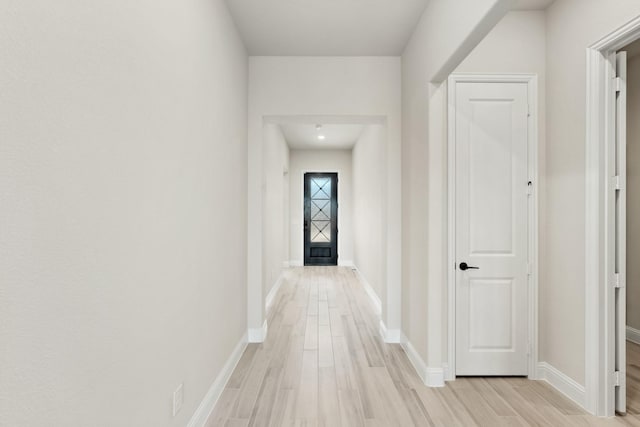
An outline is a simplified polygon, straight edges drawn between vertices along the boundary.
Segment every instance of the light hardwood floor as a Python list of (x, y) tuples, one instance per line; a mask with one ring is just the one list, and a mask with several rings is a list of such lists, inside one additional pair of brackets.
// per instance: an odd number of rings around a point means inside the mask
[(640, 416), (640, 345), (627, 341), (627, 410), (629, 415)]
[[(378, 318), (362, 286), (351, 269), (339, 267), (307, 267), (290, 270), (270, 312), (268, 337), (263, 344), (249, 344), (213, 412), (207, 426), (368, 426), (573, 426), (640, 425), (640, 418), (632, 414), (607, 420), (592, 417), (543, 382), (517, 378), (467, 378), (448, 383), (447, 387), (434, 389), (424, 386), (400, 346), (383, 343), (378, 334)], [(640, 367), (635, 371), (640, 379)], [(640, 390), (635, 382), (634, 390)]]

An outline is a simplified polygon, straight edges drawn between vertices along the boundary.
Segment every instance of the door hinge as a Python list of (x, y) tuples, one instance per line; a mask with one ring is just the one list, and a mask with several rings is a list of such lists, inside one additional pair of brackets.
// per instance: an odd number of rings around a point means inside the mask
[(620, 92), (622, 89), (622, 80), (620, 77), (616, 77), (615, 80), (615, 88), (616, 92)]
[(613, 380), (615, 388), (616, 387), (620, 387), (621, 385), (621, 375), (620, 371), (616, 371), (615, 370)]
[(614, 188), (616, 191), (620, 191), (623, 190), (623, 185), (621, 177), (618, 175), (613, 177), (614, 183)]
[(531, 196), (532, 194), (533, 196), (533, 191), (534, 189), (532, 181), (529, 181), (527, 185), (527, 195)]
[(619, 289), (617, 288), (622, 288), (624, 287), (621, 280), (620, 275), (621, 274), (618, 273), (614, 274), (614, 288)]

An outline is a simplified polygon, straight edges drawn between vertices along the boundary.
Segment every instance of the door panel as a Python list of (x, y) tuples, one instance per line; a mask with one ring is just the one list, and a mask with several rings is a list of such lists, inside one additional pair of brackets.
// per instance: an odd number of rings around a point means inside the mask
[(304, 210), (305, 214), (304, 227), (304, 265), (337, 265), (338, 256), (337, 249), (337, 235), (338, 231), (337, 224), (337, 187), (338, 181), (336, 173), (305, 173), (304, 178)]
[[(456, 375), (505, 375), (527, 375), (528, 319), (527, 289), (528, 229), (528, 169), (527, 158), (528, 136), (528, 88), (526, 83), (461, 83), (456, 84), (455, 142), (456, 152), (456, 257), (458, 265), (456, 277)], [(474, 269), (460, 269), (460, 263), (466, 263)]]

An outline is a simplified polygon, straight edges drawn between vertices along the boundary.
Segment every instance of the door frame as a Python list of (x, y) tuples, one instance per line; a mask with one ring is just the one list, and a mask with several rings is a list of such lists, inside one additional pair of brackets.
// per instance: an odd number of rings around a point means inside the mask
[(456, 340), (456, 242), (456, 139), (455, 125), (456, 101), (456, 83), (520, 83), (527, 84), (529, 101), (528, 154), (528, 176), (532, 183), (528, 205), (528, 262), (529, 274), (527, 299), (528, 311), (528, 379), (537, 379), (538, 353), (538, 285), (539, 269), (538, 256), (539, 202), (538, 151), (539, 147), (538, 132), (538, 77), (534, 74), (465, 74), (453, 73), (448, 80), (448, 134), (447, 138), (448, 152), (448, 210), (447, 214), (448, 228), (447, 278), (448, 308), (447, 336), (448, 340), (447, 369), (445, 369), (445, 380), (450, 381), (455, 380)]
[(615, 190), (611, 184), (611, 154), (615, 147), (616, 133), (615, 92), (615, 71), (614, 64), (616, 52), (640, 38), (640, 15), (587, 48), (586, 60), (587, 76), (586, 101), (585, 196), (585, 406), (588, 411), (599, 416), (615, 416), (615, 301), (613, 285), (610, 281), (615, 260), (615, 236), (611, 231), (615, 214), (609, 205)]
[[(331, 167), (331, 168), (320, 169), (316, 168), (302, 168), (299, 175), (302, 183), (302, 194), (301, 199), (303, 202), (302, 214), (300, 218), (300, 222), (302, 229), (301, 235), (303, 242), (301, 253), (301, 264), (298, 266), (304, 266), (305, 247), (304, 244), (304, 218), (305, 214), (304, 209), (304, 178), (306, 173), (336, 173), (338, 183), (337, 187), (338, 191), (340, 187), (339, 180), (340, 182), (340, 176), (344, 174), (342, 168)], [(344, 260), (341, 261), (340, 256), (340, 250), (341, 242), (340, 233), (337, 233), (338, 266), (351, 266), (352, 261)], [(338, 230), (340, 226), (341, 211), (340, 209), (341, 201), (341, 192), (337, 191), (337, 197), (338, 211), (337, 216)], [(292, 262), (291, 265), (297, 264)], [(298, 233), (299, 229), (295, 231)]]
[[(335, 210), (335, 240), (336, 262), (335, 266), (340, 266), (339, 245), (340, 247), (339, 231), (340, 217), (339, 202), (340, 192), (338, 191), (339, 185), (339, 178), (340, 176), (338, 172), (326, 171), (321, 172), (303, 172), (303, 218), (302, 222), (303, 232), (303, 266), (309, 266), (306, 264), (307, 260), (306, 254), (307, 244), (311, 244), (310, 238), (308, 242), (305, 229), (304, 228), (304, 223), (306, 219), (306, 174), (314, 175), (312, 174), (325, 175), (335, 175), (335, 189), (332, 189), (332, 193), (335, 191), (335, 199), (336, 203)], [(331, 224), (331, 233), (334, 234), (334, 226)], [(332, 194), (328, 195), (332, 198)], [(326, 265), (330, 267), (334, 265)]]

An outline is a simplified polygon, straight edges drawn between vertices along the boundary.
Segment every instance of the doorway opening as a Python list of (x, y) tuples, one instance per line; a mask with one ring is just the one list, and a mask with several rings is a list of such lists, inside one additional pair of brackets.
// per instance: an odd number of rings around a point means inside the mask
[(626, 263), (627, 259), (633, 260), (640, 258), (640, 121), (632, 119), (640, 115), (640, 39), (625, 47), (618, 53), (622, 87), (618, 95), (618, 101), (621, 107), (626, 109), (621, 113), (632, 120), (624, 120), (624, 116), (619, 118), (627, 123), (619, 140), (621, 157), (627, 157), (622, 166), (626, 177), (617, 201), (622, 204), (623, 212), (626, 222), (623, 226), (626, 237), (624, 256), (624, 272), (626, 288), (621, 289), (622, 296), (627, 302), (621, 308), (626, 311), (626, 321), (623, 325), (624, 337), (621, 333), (620, 338), (625, 340), (625, 358), (625, 380), (626, 392), (624, 397), (626, 401), (626, 412), (635, 415), (640, 414), (640, 266), (636, 263)]
[(628, 205), (627, 200), (635, 200), (636, 189), (627, 167), (634, 168), (637, 162), (627, 155), (635, 156), (636, 144), (626, 136), (633, 131), (634, 120), (627, 122), (627, 113), (637, 101), (628, 99), (629, 91), (637, 80), (628, 75), (629, 70), (636, 72), (627, 63), (639, 44), (633, 43), (640, 39), (640, 16), (593, 45), (587, 51), (587, 77), (586, 200), (586, 305), (585, 309), (586, 367), (586, 405), (588, 410), (600, 416), (612, 416), (616, 413), (623, 414), (632, 407), (630, 397), (637, 398), (628, 393), (627, 368), (627, 350), (631, 357), (635, 357), (632, 344), (628, 344), (627, 338), (635, 339), (632, 332), (636, 329), (627, 323), (634, 320), (627, 318), (627, 306), (632, 310), (633, 301), (627, 301), (627, 291), (631, 292), (634, 280), (627, 273), (635, 274), (633, 263), (626, 263), (635, 248), (632, 235), (635, 228), (635, 218), (630, 218), (634, 208)]
[(525, 376), (536, 379), (537, 359), (538, 274), (537, 269), (538, 238), (537, 163), (538, 144), (537, 133), (537, 77), (533, 75), (474, 75), (452, 74), (448, 81), (449, 121), (449, 195), (448, 330), (450, 379), (460, 376)]
[(338, 173), (304, 173), (304, 266), (338, 266)]

